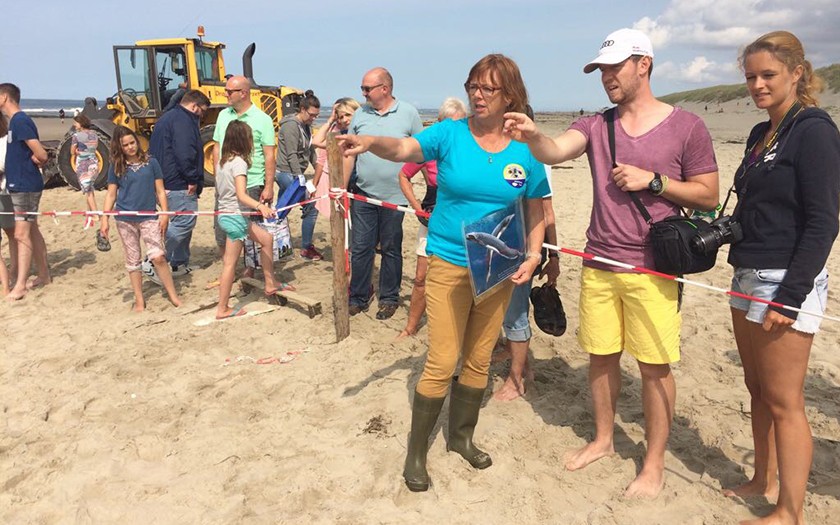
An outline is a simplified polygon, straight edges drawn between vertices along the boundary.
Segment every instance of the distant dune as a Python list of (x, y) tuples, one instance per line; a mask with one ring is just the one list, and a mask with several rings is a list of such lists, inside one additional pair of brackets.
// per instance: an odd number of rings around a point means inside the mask
[[(686, 105), (684, 103), (693, 103), (705, 105), (717, 105), (735, 101), (748, 101), (748, 94), (744, 83), (729, 85), (721, 85), (674, 93), (659, 98), (663, 101), (670, 104)], [(816, 70), (817, 74), (825, 80), (826, 86), (820, 98), (822, 106), (835, 106), (840, 105), (840, 64), (834, 64)]]

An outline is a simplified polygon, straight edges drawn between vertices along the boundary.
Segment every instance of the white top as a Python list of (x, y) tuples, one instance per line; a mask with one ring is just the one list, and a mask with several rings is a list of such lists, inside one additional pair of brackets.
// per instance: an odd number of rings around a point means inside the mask
[(219, 212), (220, 211), (232, 212), (237, 211), (253, 211), (250, 207), (244, 205), (239, 202), (236, 195), (235, 182), (235, 177), (239, 176), (243, 177), (247, 177), (248, 166), (244, 159), (237, 155), (220, 167), (217, 166), (215, 183), (217, 194)]

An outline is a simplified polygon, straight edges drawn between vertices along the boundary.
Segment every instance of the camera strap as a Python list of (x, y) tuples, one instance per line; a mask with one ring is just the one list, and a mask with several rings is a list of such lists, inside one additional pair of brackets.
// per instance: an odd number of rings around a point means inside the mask
[[(612, 164), (612, 168), (617, 168), (616, 157), (615, 134), (615, 118), (616, 108), (614, 107), (607, 110), (604, 115), (607, 125), (609, 146)], [(653, 221), (651, 216), (646, 208), (639, 198), (635, 191), (630, 191), (628, 193), (635, 206), (641, 214), (648, 225), (652, 225)], [(685, 214), (684, 210), (681, 208), (679, 209)]]
[[(741, 202), (746, 196), (746, 192), (750, 180), (749, 173), (759, 166), (768, 152), (775, 146), (777, 156), (786, 142), (788, 138), (787, 129), (795, 124), (796, 118), (804, 108), (800, 102), (796, 101), (788, 110), (768, 142), (762, 144), (762, 150), (758, 152), (755, 160), (751, 162), (750, 158), (757, 145), (763, 141), (763, 137), (770, 126), (769, 121), (767, 128), (758, 133), (752, 144), (747, 144), (742, 162), (733, 179), (733, 183), (728, 192), (719, 216), (721, 217), (732, 194), (738, 195), (738, 201), (731, 217), (737, 217)], [(736, 181), (745, 181), (739, 193), (736, 189)], [(769, 163), (769, 169), (773, 169), (778, 158), (774, 157)]]

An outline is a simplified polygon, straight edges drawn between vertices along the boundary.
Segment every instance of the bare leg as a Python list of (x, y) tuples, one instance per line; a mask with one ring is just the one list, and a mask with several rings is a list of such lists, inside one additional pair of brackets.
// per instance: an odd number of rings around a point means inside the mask
[(9, 275), (10, 277), (9, 286), (12, 287), (12, 280), (17, 277), (18, 257), (17, 242), (15, 238), (15, 230), (13, 226), (12, 228), (4, 229), (8, 243), (9, 251)]
[[(248, 225), (250, 237), (256, 242), (260, 244), (260, 262), (263, 269), (265, 284), (265, 292), (269, 294), (278, 289), (274, 276), (273, 257), (273, 237), (271, 233), (252, 222)], [(246, 275), (248, 270), (246, 267)]]
[(31, 236), (32, 226), (33, 223), (28, 221), (15, 221), (14, 237), (17, 248), (17, 278), (14, 286), (6, 298), (10, 301), (22, 299), (27, 294), (27, 287), (26, 287), (29, 271), (33, 255), (33, 249)]
[(52, 283), (47, 260), (47, 252), (45, 242), (38, 225), (37, 221), (32, 223), (31, 233), (32, 247), (32, 257), (37, 267), (38, 275), (36, 279), (28, 287), (32, 288), (46, 285)]
[(0, 253), (0, 291), (2, 291), (2, 295), (4, 296), (8, 294), (10, 290), (9, 279), (9, 274), (6, 265), (5, 260), (2, 256), (2, 253)]
[(166, 291), (170, 301), (175, 307), (179, 307), (182, 303), (175, 288), (171, 272), (170, 266), (164, 255), (161, 255), (152, 259), (156, 272), (162, 283)]
[(676, 396), (675, 382), (669, 364), (649, 364), (638, 362), (642, 378), (642, 391), (647, 447), (647, 451), (642, 470), (626, 490), (625, 496), (654, 498), (660, 493), (664, 485), (664, 457), (673, 418)]
[(425, 280), (428, 268), (428, 257), (417, 256), (416, 270), (410, 302), (409, 313), (405, 328), (401, 332), (396, 339), (398, 339), (413, 335), (417, 332), (420, 321), (425, 311), (426, 304), (425, 295)]
[(142, 292), (142, 275), (140, 271), (136, 270), (127, 272), (128, 273), (135, 298), (134, 305), (132, 309), (135, 312), (141, 312), (145, 310), (145, 301)]
[(800, 333), (790, 329), (766, 333), (758, 323), (750, 323), (749, 328), (753, 346), (756, 350), (756, 361), (761, 387), (762, 400), (768, 405), (772, 417), (779, 473), (779, 495), (775, 509), (770, 515), (762, 519), (744, 522), (750, 524), (804, 524), (803, 508), (808, 477), (812, 461), (813, 445), (809, 424), (805, 412), (804, 383), (813, 335)]
[(525, 380), (529, 371), (528, 360), (529, 341), (508, 341), (507, 346), (511, 355), (511, 364), (509, 374), (504, 384), (494, 396), (494, 399), (502, 401), (509, 401), (525, 395), (526, 391), (525, 384)]
[(754, 324), (746, 320), (746, 312), (735, 309), (731, 309), (735, 339), (744, 370), (744, 379), (751, 398), (751, 419), (754, 447), (754, 474), (751, 480), (742, 485), (723, 491), (724, 495), (731, 497), (736, 496), (742, 497), (761, 496), (774, 500), (778, 497), (777, 466), (776, 450), (772, 416), (769, 408), (763, 400), (757, 362), (757, 349), (753, 347), (749, 325)]
[(217, 308), (216, 318), (220, 319), (228, 317), (233, 313), (233, 309), (230, 308), (228, 304), (235, 276), (235, 269), (239, 255), (242, 248), (242, 241), (234, 241), (227, 239), (223, 260), (223, 267), (220, 278), (219, 291), (219, 302)]
[(583, 447), (568, 454), (566, 458), (566, 469), (574, 471), (585, 467), (599, 459), (614, 454), (613, 434), (617, 400), (621, 390), (621, 376), (620, 363), (621, 353), (603, 356), (590, 354), (589, 382), (592, 398), (596, 427), (595, 439)]

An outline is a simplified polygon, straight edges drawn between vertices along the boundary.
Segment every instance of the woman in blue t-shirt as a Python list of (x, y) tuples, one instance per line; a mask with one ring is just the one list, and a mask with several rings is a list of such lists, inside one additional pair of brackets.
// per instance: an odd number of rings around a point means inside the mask
[[(430, 257), (426, 288), (429, 346), (427, 359), (414, 396), (411, 431), (404, 473), (405, 483), (411, 491), (427, 491), (430, 481), (426, 468), (428, 442), (450, 385), (460, 355), (463, 364), (457, 382), (453, 383), (450, 404), (448, 449), (458, 452), (475, 468), (482, 469), (493, 464), (490, 456), (473, 445), (472, 439), (487, 382), (491, 354), (514, 286), (528, 281), (540, 262), (540, 250), (544, 234), (542, 199), (549, 191), (544, 168), (530, 153), (525, 144), (513, 141), (502, 131), (506, 111), (525, 111), (527, 92), (517, 65), (504, 55), (492, 54), (481, 59), (470, 71), (465, 86), (472, 114), (468, 119), (443, 121), (410, 138), (397, 138), (348, 135), (340, 138), (348, 155), (356, 155), (368, 151), (390, 161), (418, 163), (435, 160), (438, 166), (437, 205), (429, 223), (427, 251)], [(523, 260), (511, 277), (483, 294), (480, 301), (475, 300), (469, 271), (464, 226), (510, 206), (520, 199), (525, 199), (527, 231), (526, 252), (517, 256)], [(496, 249), (497, 256), (510, 257), (509, 247), (500, 244)], [(488, 254), (495, 252), (488, 244)]]
[[(142, 292), (141, 255), (140, 239), (145, 244), (148, 258), (154, 263), (158, 275), (173, 305), (177, 307), (181, 305), (165, 255), (163, 235), (168, 225), (168, 215), (141, 215), (131, 212), (152, 212), (159, 204), (161, 211), (167, 211), (167, 201), (160, 164), (143, 150), (135, 133), (127, 127), (117, 126), (114, 131), (110, 147), (112, 163), (108, 173), (108, 186), (104, 211), (110, 211), (115, 208), (119, 212), (116, 218), (117, 229), (122, 242), (126, 265), (135, 299), (132, 310), (139, 313), (145, 309), (145, 302)], [(100, 225), (100, 233), (107, 240), (109, 232), (109, 216), (103, 215)]]

